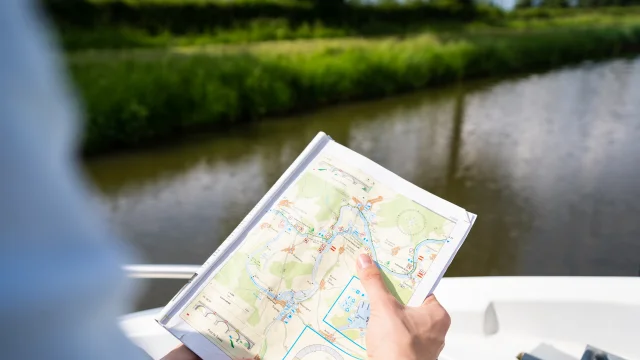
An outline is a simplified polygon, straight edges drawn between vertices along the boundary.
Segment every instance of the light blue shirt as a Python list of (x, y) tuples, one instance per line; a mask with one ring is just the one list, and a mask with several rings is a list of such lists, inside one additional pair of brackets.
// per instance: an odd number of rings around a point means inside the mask
[(79, 113), (67, 83), (61, 60), (49, 40), (50, 30), (43, 22), (33, 0), (1, 0), (0, 5), (0, 328), (0, 359), (141, 359), (142, 353), (127, 340), (118, 327), (116, 317), (126, 311), (131, 299), (127, 298), (128, 290), (119, 266), (128, 252), (115, 240), (91, 199), (89, 188), (82, 177), (76, 158), (79, 129)]

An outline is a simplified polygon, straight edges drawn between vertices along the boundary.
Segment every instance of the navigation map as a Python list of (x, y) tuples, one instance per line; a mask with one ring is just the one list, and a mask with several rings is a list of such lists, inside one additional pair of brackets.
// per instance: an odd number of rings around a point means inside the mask
[(450, 235), (455, 223), (385, 186), (360, 170), (342, 163), (337, 159), (320, 156), (313, 161), (261, 219), (258, 225), (250, 231), (239, 248), (180, 315), (183, 320), (234, 359), (366, 359), (365, 333), (369, 315), (369, 300), (356, 274), (356, 259), (360, 253), (368, 253), (380, 265), (390, 291), (403, 303), (407, 303)]

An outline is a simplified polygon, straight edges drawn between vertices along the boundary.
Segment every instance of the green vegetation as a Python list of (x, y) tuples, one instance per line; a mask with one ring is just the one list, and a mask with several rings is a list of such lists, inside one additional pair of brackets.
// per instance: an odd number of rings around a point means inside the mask
[(530, 8), (536, 6), (543, 8), (570, 8), (572, 5), (578, 8), (599, 8), (617, 6), (615, 7), (630, 6), (635, 6), (640, 5), (640, 0), (579, 0), (575, 1), (565, 0), (543, 0), (539, 1), (527, 0), (519, 0), (516, 4), (517, 8)]
[[(340, 315), (334, 315), (328, 319), (330, 320), (329, 321), (332, 325), (340, 327), (348, 325), (348, 319), (352, 313), (344, 312)], [(341, 308), (338, 306), (333, 309), (339, 310)], [(359, 335), (359, 331), (353, 335)], [(357, 339), (357, 337), (356, 337), (352, 339)]]
[(508, 13), (465, 0), (407, 1), (402, 5), (386, 0), (374, 6), (336, 0), (100, 0), (81, 1), (45, 0), (46, 7), (60, 31), (60, 38), (69, 52), (68, 61), (71, 73), (84, 100), (88, 119), (84, 147), (88, 153), (141, 145), (151, 141), (174, 138), (183, 133), (233, 125), (262, 117), (289, 113), (338, 102), (378, 97), (473, 78), (540, 70), (590, 59), (597, 59), (640, 52), (640, 8), (630, 7), (588, 9), (530, 8)]
[[(252, 281), (246, 272), (244, 258), (241, 256), (232, 256), (227, 264), (221, 268), (219, 272), (215, 275), (214, 279), (225, 286), (230, 289), (235, 289), (235, 295), (241, 298), (251, 309), (255, 313), (259, 311), (255, 306), (256, 299), (254, 290), (255, 288)], [(253, 314), (250, 319), (255, 320)]]
[(510, 14), (486, 5), (464, 6), (465, 0), (407, 1), (403, 4), (382, 1), (381, 5), (369, 6), (330, 1), (280, 0), (96, 0), (91, 1), (47, 0), (47, 9), (60, 30), (62, 43), (67, 50), (189, 46), (221, 43), (225, 44), (277, 40), (342, 37), (346, 36), (371, 37), (391, 35), (407, 35), (429, 31), (458, 31), (470, 24), (479, 24), (487, 26), (510, 27), (514, 21), (547, 21), (544, 26), (553, 26), (550, 20), (562, 22), (575, 18), (600, 20), (604, 16), (608, 21), (617, 16), (626, 17), (640, 13), (640, 8), (630, 7), (566, 9), (546, 7), (523, 9)]
[(286, 289), (291, 289), (293, 281), (296, 277), (305, 275), (309, 275), (313, 272), (314, 264), (312, 263), (302, 263), (295, 261), (291, 261), (286, 264), (282, 262), (273, 262), (270, 267), (269, 270), (271, 274), (284, 280)]
[(587, 29), (560, 27), (549, 30), (516, 30), (486, 29), (462, 36), (444, 35), (440, 37), (424, 35), (402, 39), (391, 38), (374, 40), (348, 39), (270, 42), (241, 46), (217, 46), (195, 49), (83, 52), (70, 56), (70, 68), (85, 102), (88, 115), (85, 150), (96, 151), (139, 145), (148, 141), (176, 137), (181, 133), (204, 127), (225, 126), (269, 115), (276, 115), (336, 102), (377, 97), (482, 76), (493, 76), (540, 70), (588, 59), (598, 59), (640, 51), (640, 25), (617, 26)]
[[(337, 188), (331, 185), (329, 185), (322, 179), (320, 177), (309, 172), (305, 172), (300, 179), (298, 185), (296, 198), (315, 199), (315, 202), (319, 209), (315, 216), (316, 221), (328, 221), (334, 216), (334, 212), (341, 207), (342, 199), (346, 195)], [(332, 196), (322, 196), (322, 194), (328, 194), (333, 192)], [(304, 221), (302, 222), (311, 223)]]
[(423, 29), (430, 23), (452, 23), (446, 27), (459, 27), (461, 22), (479, 18), (486, 21), (503, 16), (502, 12), (494, 8), (483, 6), (470, 9), (450, 2), (431, 3), (415, 2), (403, 5), (391, 3), (377, 6), (351, 5), (327, 0), (320, 1), (270, 0), (236, 1), (208, 0), (84, 1), (46, 0), (48, 11), (61, 31), (63, 44), (69, 50), (119, 48), (184, 46), (217, 43), (236, 43), (256, 41), (347, 36), (374, 36), (411, 33)]
[(176, 34), (166, 31), (155, 33), (133, 27), (95, 28), (90, 31), (74, 28), (64, 30), (62, 38), (63, 45), (67, 50), (90, 49), (110, 49), (138, 48), (142, 47), (149, 48), (184, 46), (198, 46), (212, 44), (227, 44), (256, 42), (272, 40), (282, 40), (341, 37), (354, 34), (347, 29), (325, 27), (321, 22), (293, 25), (284, 19), (272, 19), (264, 18), (254, 20), (242, 26), (236, 25), (230, 28), (215, 28), (199, 33)]
[(445, 224), (450, 223), (450, 221), (438, 214), (428, 211), (422, 206), (403, 196), (398, 196), (391, 201), (383, 203), (379, 207), (377, 212), (378, 218), (378, 226), (381, 228), (399, 227), (401, 231), (410, 236), (411, 241), (416, 245), (418, 242), (430, 237), (429, 234), (434, 233), (438, 234), (442, 237), (446, 237), (445, 232), (443, 228)]
[(355, 24), (328, 24), (318, 19), (309, 21), (297, 22), (282, 18), (271, 18), (263, 17), (225, 26), (216, 25), (206, 29), (183, 32), (173, 32), (167, 29), (150, 30), (125, 24), (120, 26), (96, 25), (90, 29), (61, 26), (61, 39), (64, 47), (69, 50), (98, 49), (157, 48), (165, 48), (222, 44), (243, 44), (263, 41), (353, 37), (377, 38), (391, 35), (404, 36), (433, 32), (440, 33), (457, 33), (485, 28), (492, 28), (496, 30), (551, 28), (552, 27), (588, 27), (635, 22), (640, 18), (640, 8), (628, 8), (588, 9), (589, 10), (537, 8), (525, 9), (506, 15), (495, 9), (485, 8), (478, 10), (479, 16), (473, 21), (465, 22), (443, 19), (433, 21), (428, 18), (424, 20), (411, 22), (378, 22)]

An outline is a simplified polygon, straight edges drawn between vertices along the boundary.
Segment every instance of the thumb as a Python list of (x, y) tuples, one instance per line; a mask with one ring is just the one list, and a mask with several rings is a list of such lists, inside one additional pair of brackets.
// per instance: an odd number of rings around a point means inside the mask
[(361, 254), (357, 260), (357, 271), (361, 282), (369, 298), (372, 308), (383, 307), (391, 303), (395, 300), (389, 292), (384, 282), (379, 268), (373, 261), (369, 255), (365, 254)]

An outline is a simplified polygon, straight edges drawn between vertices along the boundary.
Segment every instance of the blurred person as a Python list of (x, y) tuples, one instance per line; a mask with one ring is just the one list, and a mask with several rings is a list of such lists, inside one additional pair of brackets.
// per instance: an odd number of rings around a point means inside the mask
[[(118, 327), (117, 317), (130, 309), (134, 291), (125, 281), (120, 265), (133, 258), (132, 252), (116, 240), (92, 202), (90, 189), (82, 176), (76, 159), (79, 142), (79, 114), (57, 53), (51, 47), (46, 26), (34, 0), (5, 0), (0, 3), (0, 129), (0, 285), (0, 319), (3, 329), (0, 343), (4, 359), (146, 359), (144, 352), (130, 343)], [(359, 259), (358, 271), (371, 298), (371, 318), (366, 341), (370, 359), (435, 359), (442, 349), (449, 322), (448, 314), (432, 296), (419, 308), (405, 308), (386, 290), (377, 266), (366, 256)], [(198, 357), (182, 345), (167, 355), (164, 360), (192, 360)]]
[(118, 327), (117, 317), (128, 309), (133, 292), (127, 288), (119, 265), (130, 252), (114, 239), (93, 203), (88, 186), (83, 180), (76, 160), (79, 135), (79, 114), (62, 69), (62, 62), (48, 38), (48, 29), (34, 0), (2, 0), (0, 4), (0, 272), (0, 322), (3, 328), (0, 341), (3, 359), (144, 359), (143, 352), (131, 344)]

